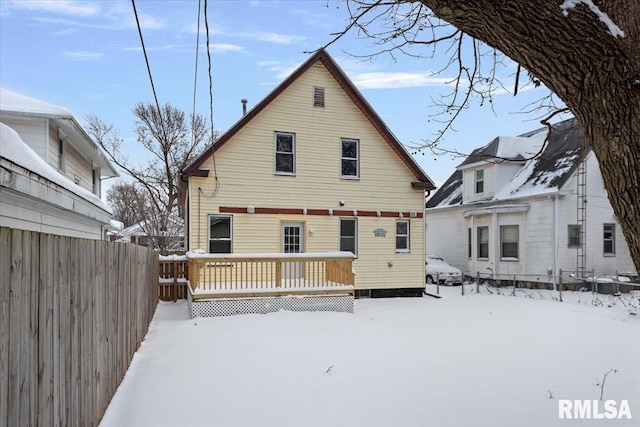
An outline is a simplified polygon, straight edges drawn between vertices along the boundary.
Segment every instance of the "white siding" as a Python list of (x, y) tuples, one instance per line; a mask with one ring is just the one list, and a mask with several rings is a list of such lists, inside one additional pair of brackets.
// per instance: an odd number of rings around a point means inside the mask
[(47, 143), (48, 139), (48, 131), (49, 127), (47, 119), (31, 118), (2, 117), (0, 121), (6, 125), (14, 129), (25, 143), (33, 149), (43, 160), (48, 161), (47, 155), (48, 151)]

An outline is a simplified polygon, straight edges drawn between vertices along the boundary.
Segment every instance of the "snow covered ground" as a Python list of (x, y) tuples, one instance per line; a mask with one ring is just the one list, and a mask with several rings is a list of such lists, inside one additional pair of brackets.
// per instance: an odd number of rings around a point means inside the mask
[[(189, 319), (186, 302), (160, 303), (149, 332), (99, 426), (283, 426), (411, 427), (416, 426), (632, 426), (640, 421), (640, 312), (627, 304), (640, 297), (638, 292), (624, 304), (606, 305), (571, 302), (559, 303), (549, 298), (519, 297), (471, 292), (476, 286), (467, 286), (469, 296), (461, 297), (459, 287), (439, 287), (443, 298), (365, 299), (355, 301), (355, 314), (288, 312), (220, 318)], [(558, 419), (559, 399), (600, 399), (601, 387), (597, 385), (612, 367), (618, 371), (607, 376), (603, 399), (628, 400), (633, 419), (576, 420)], [(591, 298), (583, 292), (580, 301)]]

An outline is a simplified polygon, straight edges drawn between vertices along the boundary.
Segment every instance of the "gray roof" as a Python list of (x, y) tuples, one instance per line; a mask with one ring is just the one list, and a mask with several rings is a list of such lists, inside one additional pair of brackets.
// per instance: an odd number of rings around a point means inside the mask
[[(510, 156), (512, 160), (523, 162), (522, 168), (516, 175), (500, 189), (496, 189), (496, 194), (492, 200), (502, 200), (525, 195), (533, 195), (555, 189), (561, 188), (572, 175), (580, 162), (590, 150), (582, 129), (575, 118), (552, 124), (551, 132), (546, 145), (541, 153), (533, 159), (526, 159), (521, 155)], [(495, 162), (495, 156), (499, 151), (499, 144), (506, 143), (499, 138), (495, 138), (488, 144), (473, 151), (469, 156), (427, 202), (426, 207), (430, 208), (460, 205), (462, 201), (462, 167), (479, 161)], [(519, 138), (540, 138), (546, 134), (546, 127), (519, 135)]]

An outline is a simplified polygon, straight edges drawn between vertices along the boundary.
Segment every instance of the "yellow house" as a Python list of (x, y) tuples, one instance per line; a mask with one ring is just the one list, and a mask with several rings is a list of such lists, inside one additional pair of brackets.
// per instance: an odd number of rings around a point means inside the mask
[(188, 251), (211, 253), (248, 254), (354, 252), (355, 296), (421, 295), (425, 278), (424, 217), (425, 193), (434, 189), (434, 185), (326, 51), (320, 49), (235, 124), (211, 147), (184, 171), (183, 179), (188, 182), (186, 234)]

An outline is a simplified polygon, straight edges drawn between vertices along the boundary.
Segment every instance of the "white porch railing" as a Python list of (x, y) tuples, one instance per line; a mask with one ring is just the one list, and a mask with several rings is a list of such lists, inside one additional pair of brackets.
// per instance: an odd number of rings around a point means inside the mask
[(267, 296), (297, 294), (345, 293), (353, 294), (355, 279), (352, 266), (353, 254), (348, 252), (286, 254), (282, 253), (264, 254), (199, 254), (187, 252), (189, 279), (193, 298), (229, 297), (234, 296)]

